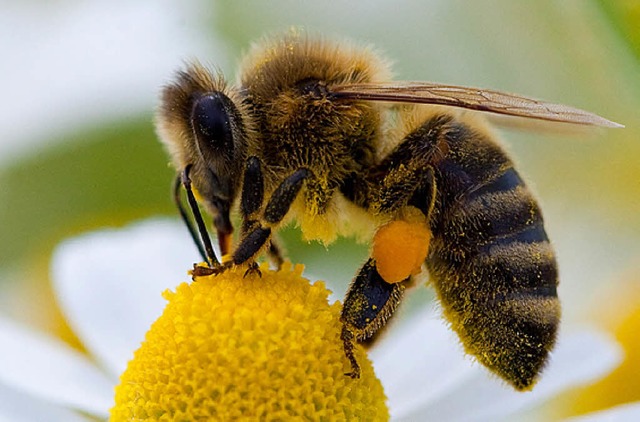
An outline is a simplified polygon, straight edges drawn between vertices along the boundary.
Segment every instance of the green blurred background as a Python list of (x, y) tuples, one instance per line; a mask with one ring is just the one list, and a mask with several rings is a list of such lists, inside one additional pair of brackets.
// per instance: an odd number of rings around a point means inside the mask
[[(216, 2), (208, 1), (29, 2), (4, 2), (0, 33), (4, 59), (0, 65), (2, 95), (0, 119), (0, 269), (0, 313), (47, 326), (46, 278), (49, 255), (59, 240), (77, 233), (106, 226), (118, 226), (150, 216), (176, 216), (168, 191), (173, 172), (153, 130), (152, 118), (159, 88), (186, 59), (196, 58), (219, 67), (233, 80), (238, 59), (254, 39), (295, 26), (337, 38), (344, 37), (375, 45), (393, 61), (397, 79), (431, 81), (504, 90), (586, 109), (626, 125), (624, 129), (569, 134), (562, 131), (526, 132), (505, 129), (500, 132), (540, 200), (559, 256), (562, 280), (560, 292), (567, 324), (589, 321), (604, 292), (639, 285), (640, 225), (640, 2), (583, 0), (526, 2), (505, 0), (461, 1), (336, 1), (330, 2), (270, 1)], [(367, 252), (367, 247), (344, 239), (328, 250), (318, 244), (302, 245), (295, 227), (282, 232), (290, 258), (306, 264), (308, 272), (323, 278), (340, 295)], [(405, 313), (423, 305), (431, 291), (421, 287), (408, 301)]]

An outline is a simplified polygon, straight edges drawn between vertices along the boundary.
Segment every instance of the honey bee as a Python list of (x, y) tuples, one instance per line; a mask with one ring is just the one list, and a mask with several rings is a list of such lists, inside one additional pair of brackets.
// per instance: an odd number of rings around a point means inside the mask
[[(297, 221), (305, 238), (330, 243), (338, 236), (358, 233), (372, 244), (370, 257), (357, 273), (348, 290), (341, 315), (344, 350), (352, 370), (345, 375), (359, 378), (359, 366), (354, 354), (354, 344), (374, 337), (392, 316), (412, 278), (425, 267), (449, 323), (469, 354), (520, 391), (532, 388), (554, 344), (560, 317), (560, 304), (557, 296), (558, 272), (554, 252), (545, 231), (540, 207), (504, 150), (478, 115), (460, 110), (468, 109), (541, 120), (610, 127), (621, 125), (581, 110), (496, 91), (420, 82), (391, 82), (388, 62), (371, 48), (319, 39), (293, 32), (255, 44), (242, 62), (239, 79), (235, 86), (197, 62), (186, 66), (163, 91), (156, 121), (158, 132), (178, 172), (174, 189), (176, 204), (208, 266), (194, 266), (194, 274), (217, 274), (232, 266), (246, 265), (247, 274), (260, 273), (255, 260), (266, 253), (277, 266), (284, 260), (274, 232), (291, 220)], [(212, 215), (223, 262), (216, 257), (198, 203)], [(238, 205), (242, 222), (238, 244), (231, 246), (233, 228), (229, 212)], [(197, 229), (180, 200), (181, 185), (185, 190)]]

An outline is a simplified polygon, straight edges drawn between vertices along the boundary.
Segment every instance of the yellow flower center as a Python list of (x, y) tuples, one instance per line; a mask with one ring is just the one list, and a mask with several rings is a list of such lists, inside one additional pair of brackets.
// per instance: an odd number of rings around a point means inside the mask
[(218, 276), (201, 277), (191, 284), (183, 283), (173, 292), (165, 292), (164, 296), (169, 302), (160, 318), (153, 324), (140, 348), (134, 354), (116, 389), (116, 405), (111, 411), (111, 420), (236, 420), (241, 419), (292, 420), (388, 420), (389, 416), (382, 385), (375, 376), (370, 362), (361, 348), (357, 348), (356, 355), (362, 368), (361, 378), (355, 380), (343, 375), (352, 369), (344, 354), (340, 336), (340, 303), (328, 304), (327, 299), (329, 292), (321, 281), (311, 284), (301, 276), (303, 267), (285, 264), (281, 271), (271, 271), (265, 266), (261, 267), (262, 277), (252, 274), (243, 279), (244, 269), (232, 269)]

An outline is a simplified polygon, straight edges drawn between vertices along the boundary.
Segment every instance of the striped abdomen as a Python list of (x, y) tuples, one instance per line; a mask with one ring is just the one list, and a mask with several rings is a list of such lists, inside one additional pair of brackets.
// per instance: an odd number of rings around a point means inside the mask
[(433, 239), (426, 263), (446, 316), (461, 339), (466, 350), (486, 366), (521, 389), (530, 388), (545, 362), (549, 351), (553, 346), (559, 321), (560, 307), (556, 293), (557, 267), (555, 256), (544, 229), (542, 216), (538, 205), (504, 152), (492, 140), (461, 125), (449, 122), (450, 126), (446, 135), (449, 149), (445, 157), (435, 165), (438, 196), (431, 220)]

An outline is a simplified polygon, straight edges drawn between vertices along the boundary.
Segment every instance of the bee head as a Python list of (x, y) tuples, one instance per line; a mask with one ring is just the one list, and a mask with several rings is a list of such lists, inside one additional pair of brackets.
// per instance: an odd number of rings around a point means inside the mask
[(242, 175), (242, 169), (245, 156), (248, 133), (246, 113), (237, 97), (237, 93), (227, 86), (222, 76), (215, 76), (200, 65), (195, 64), (178, 73), (175, 82), (165, 87), (162, 93), (162, 104), (158, 112), (156, 122), (160, 137), (168, 149), (177, 170), (181, 171), (190, 166), (190, 178), (201, 202), (214, 217), (216, 227), (230, 234), (232, 229), (229, 217), (230, 209), (237, 195)]
[(228, 96), (219, 91), (195, 94), (189, 120), (198, 156), (198, 161), (202, 168), (199, 179), (194, 181), (195, 186), (212, 209), (216, 219), (216, 227), (226, 228), (229, 234), (232, 230), (229, 218), (230, 209), (239, 185), (240, 173), (240, 166), (243, 154), (238, 154), (238, 149), (244, 150), (243, 140), (245, 135), (243, 129), (242, 118), (238, 109)]

